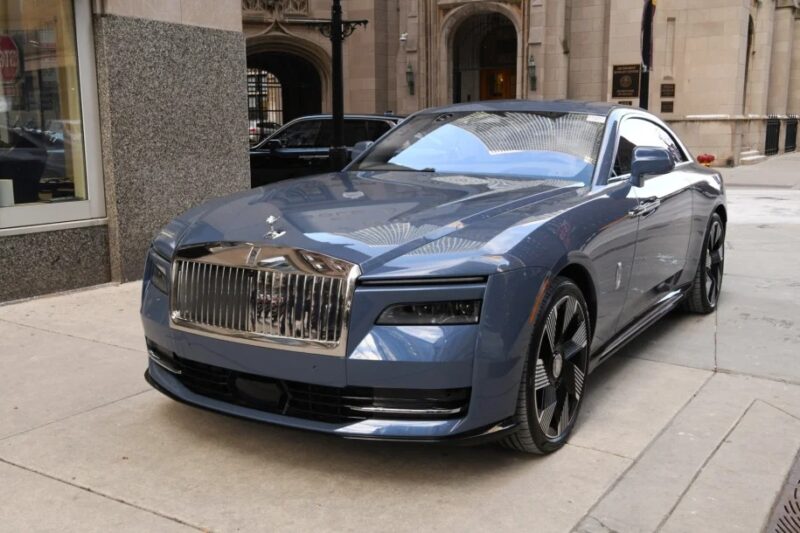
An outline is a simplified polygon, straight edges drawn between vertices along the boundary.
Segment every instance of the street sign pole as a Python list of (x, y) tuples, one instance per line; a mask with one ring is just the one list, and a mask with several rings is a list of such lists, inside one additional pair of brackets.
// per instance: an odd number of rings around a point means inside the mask
[(344, 113), (343, 90), (342, 44), (343, 38), (342, 11), (340, 0), (333, 0), (331, 12), (331, 19), (330, 36), (332, 55), (332, 111), (333, 133), (332, 146), (330, 150), (331, 165), (334, 170), (340, 170), (347, 164), (347, 150), (344, 144)]
[(641, 43), (642, 68), (640, 86), (640, 107), (646, 111), (649, 107), (650, 79), (650, 74), (653, 63), (653, 26), (656, 7), (656, 0), (644, 0), (644, 6), (642, 18)]

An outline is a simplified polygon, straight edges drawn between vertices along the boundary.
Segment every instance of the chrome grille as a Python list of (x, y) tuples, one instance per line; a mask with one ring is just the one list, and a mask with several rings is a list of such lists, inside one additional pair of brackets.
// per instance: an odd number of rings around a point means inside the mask
[[(346, 324), (354, 282), (353, 269), (339, 267), (340, 271), (331, 271), (332, 276), (309, 272), (308, 266), (324, 267), (343, 262), (307, 252), (283, 250), (286, 256), (279, 256), (277, 264), (274, 255), (262, 262), (277, 265), (278, 269), (230, 265), (230, 254), (220, 256), (222, 260), (215, 262), (213, 253), (200, 258), (177, 258), (173, 264), (172, 280), (171, 317), (173, 325), (216, 336), (262, 343), (274, 343), (297, 349), (311, 345), (324, 351), (339, 346), (346, 333)], [(302, 269), (296, 267), (297, 261), (306, 258)], [(243, 255), (246, 261), (248, 256), (254, 257), (252, 253)]]

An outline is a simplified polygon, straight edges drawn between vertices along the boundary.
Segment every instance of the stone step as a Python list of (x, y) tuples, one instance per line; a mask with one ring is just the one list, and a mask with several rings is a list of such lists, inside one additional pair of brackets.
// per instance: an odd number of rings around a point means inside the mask
[(746, 150), (748, 151), (743, 151), (740, 153), (740, 157), (747, 157), (761, 155), (760, 151), (756, 150)]
[(746, 156), (743, 155), (740, 159), (740, 165), (753, 165), (761, 162), (767, 159), (766, 156), (760, 154), (756, 155), (752, 155)]

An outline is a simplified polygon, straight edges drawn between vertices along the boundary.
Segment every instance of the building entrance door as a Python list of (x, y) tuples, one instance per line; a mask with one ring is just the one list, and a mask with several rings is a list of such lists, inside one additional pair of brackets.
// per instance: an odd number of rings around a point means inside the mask
[(517, 33), (512, 21), (500, 13), (484, 13), (471, 16), (463, 21), (456, 31), (452, 42), (453, 66), (453, 91), (452, 98), (454, 103), (480, 100), (503, 99), (513, 99), (517, 95)]
[(513, 99), (516, 94), (516, 73), (514, 69), (506, 68), (500, 69), (482, 69), (480, 73), (480, 100), (506, 99)]

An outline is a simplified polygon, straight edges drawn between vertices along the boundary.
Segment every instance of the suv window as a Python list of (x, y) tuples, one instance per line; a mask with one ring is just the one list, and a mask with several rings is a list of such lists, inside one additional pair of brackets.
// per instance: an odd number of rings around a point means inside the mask
[[(375, 140), (388, 130), (389, 126), (384, 121), (378, 121), (362, 119), (349, 119), (345, 118), (344, 125), (344, 144), (348, 147), (353, 147), (358, 141)], [(333, 141), (332, 119), (326, 119), (322, 121), (317, 134), (314, 146), (318, 148), (327, 148), (331, 146)]]
[[(351, 120), (345, 119), (343, 132), (344, 136), (344, 145), (350, 147), (360, 140), (366, 140), (366, 128), (363, 120)], [(333, 122), (331, 118), (323, 122), (318, 135), (315, 146), (319, 148), (328, 148), (332, 146), (333, 142)]]
[(632, 155), (635, 147), (645, 146), (665, 148), (669, 151), (677, 164), (688, 160), (669, 133), (659, 126), (645, 119), (632, 118), (623, 121), (620, 129), (619, 142), (614, 167), (614, 176), (629, 174), (631, 170)]
[(364, 140), (369, 140), (374, 141), (390, 130), (392, 126), (388, 123), (384, 121), (373, 120), (367, 122), (367, 136)]
[(323, 120), (304, 120), (290, 126), (280, 134), (278, 138), (283, 141), (284, 148), (307, 148), (317, 146), (317, 141), (323, 124)]

